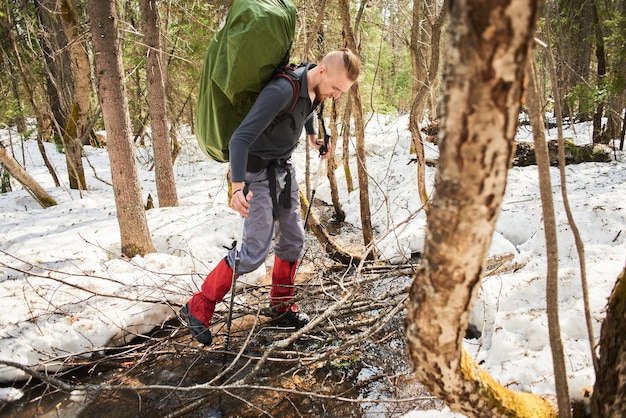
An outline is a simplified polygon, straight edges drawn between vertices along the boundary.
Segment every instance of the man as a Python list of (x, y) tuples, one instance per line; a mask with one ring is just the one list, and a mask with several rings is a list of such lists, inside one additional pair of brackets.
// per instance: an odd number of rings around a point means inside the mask
[[(293, 103), (294, 89), (290, 80), (284, 77), (274, 77), (261, 92), (252, 108), (231, 138), (229, 148), (232, 189), (231, 206), (245, 218), (242, 244), (239, 256), (238, 275), (253, 271), (263, 264), (274, 238), (274, 260), (270, 304), (276, 313), (298, 329), (305, 326), (310, 320), (292, 301), (295, 293), (294, 280), (298, 262), (302, 255), (304, 238), (296, 176), (290, 159), (305, 125), (308, 141), (319, 152), (325, 144), (323, 139), (318, 139), (311, 114), (319, 104), (329, 98), (336, 98), (350, 89), (360, 73), (360, 63), (357, 56), (347, 49), (340, 49), (328, 53), (317, 66), (308, 65), (295, 70), (302, 86), (293, 111), (288, 112)], [(207, 276), (200, 290), (181, 308), (180, 315), (187, 322), (190, 332), (200, 342), (208, 346), (212, 341), (210, 326), (216, 303), (220, 302), (231, 288), (236, 249), (232, 249)]]

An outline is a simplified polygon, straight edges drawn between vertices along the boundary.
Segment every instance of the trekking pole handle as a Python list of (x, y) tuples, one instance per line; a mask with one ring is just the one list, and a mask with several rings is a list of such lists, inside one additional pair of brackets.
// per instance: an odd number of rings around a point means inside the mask
[(330, 135), (324, 133), (324, 144), (320, 146), (319, 151), (319, 161), (316, 174), (315, 176), (311, 199), (312, 200), (314, 194), (317, 187), (324, 160), (323, 156), (327, 154), (329, 150), (328, 145), (330, 141)]
[[(236, 258), (238, 258), (241, 250), (243, 240), (244, 226), (244, 218), (242, 217), (236, 228), (235, 242), (236, 252)], [(246, 182), (242, 191), (244, 198), (246, 197), (249, 191), (249, 184)]]
[(319, 150), (319, 154), (320, 158), (324, 156), (324, 155), (328, 153), (329, 149), (328, 150), (328, 146), (330, 139), (330, 135), (325, 134), (324, 143), (320, 146)]

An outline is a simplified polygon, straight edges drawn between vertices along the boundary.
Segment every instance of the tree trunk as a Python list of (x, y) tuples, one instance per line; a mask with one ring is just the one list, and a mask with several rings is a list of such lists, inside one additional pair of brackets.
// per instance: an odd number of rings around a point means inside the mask
[(319, 4), (315, 6), (315, 11), (317, 12), (317, 16), (314, 24), (310, 31), (315, 36), (309, 36), (306, 41), (304, 47), (302, 61), (305, 62), (309, 61), (312, 57), (316, 55), (311, 52), (314, 42), (318, 41), (319, 37), (320, 29), (324, 20), (325, 12), (326, 8), (327, 0), (319, 0)]
[(537, 88), (537, 76), (534, 63), (531, 68), (527, 93), (527, 103), (532, 129), (539, 176), (538, 180), (541, 199), (547, 258), (546, 285), (546, 305), (549, 335), (555, 378), (555, 387), (558, 400), (559, 416), (563, 418), (571, 418), (571, 411), (565, 362), (558, 311), (559, 304), (558, 291), (558, 256), (556, 219), (552, 194), (548, 148), (546, 143), (544, 118), (542, 114), (543, 104)]
[[(593, 25), (594, 27), (597, 65), (597, 88), (600, 90), (605, 88), (606, 80), (606, 56), (601, 26), (599, 18), (597, 5), (595, 0), (590, 2), (591, 11), (593, 18)], [(605, 101), (600, 100), (596, 107), (593, 117), (593, 143), (603, 143), (608, 142), (603, 139), (602, 124), (602, 118), (604, 111)]]
[[(610, 70), (610, 80), (607, 80), (609, 96), (608, 103), (606, 133), (608, 139), (617, 140), (624, 137), (622, 128), (626, 122), (626, 89), (623, 84), (626, 79), (626, 55), (622, 42), (621, 53), (616, 54), (612, 53), (608, 53), (608, 66)], [(620, 0), (614, 3), (614, 10), (615, 16), (619, 16), (620, 22), (611, 32), (614, 42), (620, 42), (626, 38), (626, 0)], [(607, 49), (611, 52), (612, 41), (607, 41)], [(619, 149), (623, 150), (623, 138)], [(613, 143), (617, 146), (616, 142)]]
[(42, 52), (46, 67), (46, 91), (55, 130), (59, 138), (63, 137), (63, 129), (67, 123), (66, 110), (70, 101), (66, 96), (72, 93), (73, 87), (71, 61), (67, 47), (68, 43), (61, 25), (56, 18), (56, 14), (49, 12), (56, 9), (57, 0), (35, 0), (38, 21), (41, 27), (40, 35)]
[(168, 121), (166, 105), (164, 66), (162, 58), (160, 36), (160, 27), (156, 0), (139, 0), (147, 49), (146, 62), (146, 68), (148, 103), (151, 122), (155, 167), (156, 184), (159, 204), (160, 207), (178, 206), (178, 200), (174, 177), (172, 158), (172, 148), (168, 128)]
[[(421, 58), (422, 48), (418, 45), (420, 44), (421, 20), (422, 20), (421, 13), (422, 2), (414, 0), (413, 4), (411, 32), (409, 49), (411, 57), (413, 80), (412, 87), (413, 99), (410, 111), (409, 120), (409, 130), (411, 134), (411, 149), (415, 152), (416, 158), (416, 164), (417, 184), (418, 194), (422, 205), (426, 204), (428, 197), (425, 185), (425, 157), (424, 146), (419, 126), (423, 118), (424, 90), (420, 87), (425, 86), (426, 75), (425, 66), (421, 64)], [(426, 214), (428, 211), (428, 207), (426, 207)]]
[(67, 39), (71, 57), (71, 61), (74, 78), (74, 88), (72, 105), (63, 134), (63, 138), (70, 188), (75, 189), (86, 190), (87, 186), (82, 161), (82, 138), (87, 128), (87, 118), (90, 106), (91, 84), (91, 69), (82, 35), (79, 31), (79, 24), (78, 17), (72, 0), (59, 0), (59, 13), (65, 35)]
[(332, 149), (327, 158), (327, 177), (328, 177), (331, 194), (331, 198), (334, 209), (336, 219), (341, 222), (345, 220), (345, 213), (341, 206), (335, 170), (337, 166), (336, 163), (336, 154), (337, 142), (339, 137), (337, 127), (338, 120), (337, 107), (337, 100), (333, 100), (331, 110), (331, 117), (330, 130), (331, 140), (333, 143)]
[[(440, 45), (441, 31), (444, 24), (449, 2), (445, 0), (438, 12), (435, 2), (429, 1), (423, 6), (430, 10), (427, 14), (431, 18), (426, 20), (430, 23), (430, 39), (428, 43), (421, 39), (419, 30), (422, 26), (422, 18), (421, 11), (422, 3), (415, 1), (413, 8), (413, 17), (410, 46), (412, 67), (414, 78), (412, 89), (414, 97), (410, 113), (409, 128), (412, 138), (412, 146), (416, 153), (417, 163), (417, 182), (418, 194), (423, 205), (427, 204), (428, 196), (425, 184), (425, 169), (426, 165), (423, 140), (419, 126), (424, 117), (425, 106), (435, 83), (436, 77), (439, 71)], [(427, 55), (426, 47), (429, 51), (430, 57), (428, 65), (421, 64), (421, 57)], [(432, 120), (435, 115), (430, 115)]]
[(9, 42), (11, 52), (14, 54), (15, 60), (19, 76), (22, 82), (22, 86), (25, 90), (29, 101), (35, 114), (35, 118), (38, 126), (37, 135), (38, 148), (42, 156), (43, 160), (57, 188), (60, 184), (58, 177), (47, 155), (43, 142), (43, 136), (44, 116), (42, 111), (35, 100), (35, 95), (30, 84), (26, 73), (26, 69), (22, 63), (15, 36), (13, 23), (0, 13), (0, 25)]
[(141, 192), (134, 149), (131, 138), (131, 127), (128, 109), (120, 43), (117, 32), (118, 28), (115, 0), (89, 0), (88, 9), (91, 25), (95, 62), (97, 71), (98, 89), (101, 103), (109, 153), (111, 172), (121, 239), (121, 249), (123, 254), (129, 257), (155, 252), (148, 228)]
[(352, 101), (349, 94), (347, 97), (346, 103), (342, 117), (342, 158), (345, 181), (348, 194), (354, 190), (354, 186), (350, 166), (350, 138), (351, 132), (350, 125)]
[(609, 299), (606, 317), (603, 321), (599, 345), (600, 354), (599, 371), (597, 375), (591, 402), (594, 418), (620, 418), (626, 416), (626, 386), (624, 382), (626, 378), (626, 336), (623, 325), (626, 320), (626, 266), (619, 276)]
[(18, 77), (15, 76), (13, 67), (9, 64), (8, 69), (10, 74), (11, 86), (11, 91), (15, 100), (18, 112), (13, 118), (16, 126), (17, 132), (20, 134), (24, 133), (27, 129), (27, 122), (23, 112), (23, 107), (20, 96), (19, 92)]
[[(352, 101), (352, 107), (356, 140), (357, 169), (358, 173), (359, 185), (360, 208), (362, 232), (365, 247), (368, 247), (374, 241), (371, 220), (371, 214), (369, 198), (369, 182), (366, 163), (365, 139), (363, 113), (358, 80), (352, 86), (350, 90), (350, 94)], [(350, 14), (348, 0), (340, 0), (339, 4), (344, 35), (344, 39), (348, 47), (356, 54), (358, 54), (358, 50), (355, 36), (350, 23)], [(375, 250), (369, 253), (375, 257)]]
[[(558, 17), (552, 21), (556, 25), (555, 38), (557, 46), (556, 51), (558, 57), (557, 61), (561, 63), (558, 69), (558, 77), (561, 82), (560, 97), (567, 97), (581, 81), (589, 78), (592, 49), (591, 41), (593, 34), (592, 18), (589, 0), (569, 0), (548, 3), (549, 7), (557, 8), (555, 12), (550, 15)], [(584, 120), (589, 120), (590, 116), (587, 109), (590, 105), (584, 102), (588, 99), (578, 95), (578, 103), (571, 101), (565, 101), (563, 106), (564, 118), (577, 111), (579, 117)]]
[(0, 145), (0, 163), (4, 169), (20, 183), (33, 197), (43, 208), (54, 206), (58, 203), (26, 172), (12, 156), (8, 154), (5, 148)]
[(486, 265), (488, 251), (504, 194), (517, 124), (529, 49), (541, 6), (537, 0), (492, 2), (488, 9), (479, 0), (450, 2), (449, 49), (444, 77), (443, 132), (434, 193), (428, 218), (422, 268), (417, 273), (411, 288), (406, 323), (408, 350), (417, 377), (434, 395), (442, 398), (451, 409), (475, 417), (555, 417), (556, 413), (548, 402), (536, 395), (514, 392), (498, 384), (472, 360), (463, 349), (463, 340), (472, 306), (477, 296)]
[[(566, 146), (563, 134), (562, 105), (562, 99), (559, 95), (559, 83), (556, 73), (556, 66), (550, 44), (551, 40), (551, 33), (549, 24), (546, 28), (546, 35), (548, 44), (545, 48), (546, 55), (549, 72), (551, 89), (554, 103), (554, 112), (556, 117), (558, 146), (558, 152), (560, 183), (561, 193), (566, 216), (574, 238), (579, 260), (585, 319), (590, 350), (594, 371), (597, 375), (599, 370), (598, 359), (595, 348), (595, 337), (590, 303), (584, 243), (578, 227), (574, 218), (569, 201), (565, 168), (566, 162)], [(544, 15), (544, 19), (549, 21), (550, 15)]]
[(622, 118), (622, 133), (620, 134), (619, 149), (620, 151), (624, 151), (624, 138), (626, 135), (626, 107), (624, 110), (624, 115)]

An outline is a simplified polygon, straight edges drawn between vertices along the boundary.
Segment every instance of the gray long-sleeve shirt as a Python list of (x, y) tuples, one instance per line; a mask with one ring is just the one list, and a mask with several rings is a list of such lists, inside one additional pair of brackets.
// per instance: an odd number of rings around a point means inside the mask
[(279, 159), (288, 160), (296, 147), (304, 126), (308, 134), (316, 134), (314, 118), (310, 117), (318, 103), (317, 99), (312, 105), (308, 92), (308, 85), (306, 73), (312, 66), (308, 65), (295, 70), (301, 82), (300, 93), (291, 117), (277, 118), (282, 112), (288, 111), (292, 104), (294, 92), (291, 82), (283, 77), (273, 77), (263, 89), (246, 117), (234, 133), (229, 143), (229, 153), (232, 182), (244, 182), (248, 155), (252, 154), (258, 157), (269, 160)]

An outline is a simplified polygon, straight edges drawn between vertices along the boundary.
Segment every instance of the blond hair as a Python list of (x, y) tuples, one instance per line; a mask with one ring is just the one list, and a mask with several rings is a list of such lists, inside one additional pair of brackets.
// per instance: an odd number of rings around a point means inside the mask
[(360, 74), (360, 60), (350, 49), (342, 48), (330, 52), (323, 57), (320, 63), (322, 65), (330, 66), (334, 68), (339, 68), (343, 67), (349, 80), (355, 82)]

